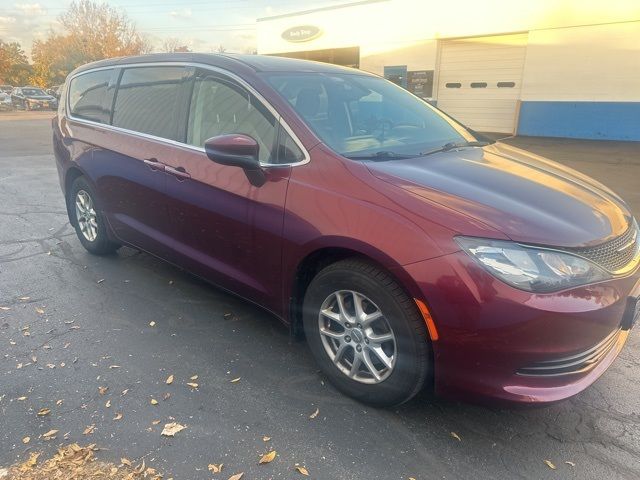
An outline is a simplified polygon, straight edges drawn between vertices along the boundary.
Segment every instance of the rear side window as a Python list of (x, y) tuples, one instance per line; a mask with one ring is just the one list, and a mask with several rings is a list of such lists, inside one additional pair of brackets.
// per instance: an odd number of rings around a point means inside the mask
[(184, 67), (138, 67), (124, 70), (117, 90), (113, 118), (113, 125), (122, 128), (163, 138), (177, 140), (177, 114), (179, 103), (179, 93), (184, 71)]
[(248, 91), (235, 83), (206, 72), (199, 73), (195, 80), (190, 106), (187, 134), (187, 143), (201, 148), (207, 139), (219, 135), (241, 133), (252, 137), (259, 143), (259, 160), (263, 163), (275, 163), (273, 152), (277, 133), (275, 117)]
[(107, 102), (107, 93), (110, 79), (113, 73), (112, 69), (101, 70), (80, 75), (71, 80), (69, 92), (69, 105), (72, 116), (83, 119), (101, 123), (109, 123), (111, 102)]

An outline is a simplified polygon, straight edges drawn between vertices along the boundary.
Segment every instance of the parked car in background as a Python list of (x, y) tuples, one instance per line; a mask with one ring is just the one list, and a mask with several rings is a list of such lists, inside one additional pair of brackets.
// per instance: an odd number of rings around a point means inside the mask
[(11, 94), (12, 91), (14, 87), (10, 85), (0, 85), (0, 92), (5, 92), (3, 93)]
[(605, 186), (572, 169), (509, 145), (487, 141), (434, 107), (383, 78), (354, 69), (278, 57), (190, 54), (164, 54), (102, 61), (81, 67), (69, 75), (60, 110), (53, 122), (55, 159), (69, 218), (82, 245), (93, 254), (108, 254), (125, 244), (152, 253), (261, 306), (304, 335), (321, 369), (341, 391), (373, 405), (394, 405), (409, 400), (426, 385), (451, 398), (543, 403), (569, 398), (591, 385), (615, 361), (640, 313), (640, 230), (625, 202)]
[(12, 108), (11, 96), (10, 94), (0, 90), (0, 110), (11, 110)]
[(20, 108), (26, 110), (56, 110), (58, 106), (58, 100), (53, 96), (46, 93), (42, 88), (26, 86), (27, 87), (16, 87), (12, 90), (11, 97), (12, 103), (15, 108)]

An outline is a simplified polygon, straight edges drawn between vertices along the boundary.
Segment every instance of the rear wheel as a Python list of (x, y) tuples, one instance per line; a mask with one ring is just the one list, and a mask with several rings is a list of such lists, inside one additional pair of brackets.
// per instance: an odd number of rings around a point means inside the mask
[(107, 226), (105, 222), (103, 213), (100, 211), (96, 196), (93, 190), (84, 177), (79, 177), (74, 181), (68, 194), (69, 196), (68, 200), (73, 222), (78, 237), (85, 249), (94, 254), (102, 255), (114, 252), (121, 246), (109, 240), (107, 232)]
[(430, 375), (431, 357), (430, 345), (424, 322), (413, 301), (390, 275), (376, 266), (360, 260), (351, 259), (338, 262), (322, 270), (310, 284), (305, 297), (303, 319), (306, 338), (315, 357), (323, 371), (337, 388), (360, 401), (378, 406), (390, 406), (406, 402), (419, 392)]

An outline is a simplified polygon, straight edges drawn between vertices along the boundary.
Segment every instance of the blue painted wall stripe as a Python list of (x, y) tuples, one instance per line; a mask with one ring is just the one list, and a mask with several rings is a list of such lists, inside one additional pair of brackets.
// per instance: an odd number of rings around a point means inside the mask
[(518, 135), (561, 137), (588, 139), (619, 140), (627, 140), (640, 141), (640, 102), (582, 102), (560, 101), (523, 101), (521, 105), (518, 126)]

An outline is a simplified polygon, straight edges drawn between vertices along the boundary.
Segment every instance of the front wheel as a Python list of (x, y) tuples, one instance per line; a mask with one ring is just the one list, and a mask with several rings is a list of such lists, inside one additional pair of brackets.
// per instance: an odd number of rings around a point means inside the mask
[(78, 177), (73, 183), (69, 193), (68, 199), (73, 222), (78, 237), (85, 249), (94, 254), (101, 255), (112, 253), (118, 249), (119, 245), (109, 240), (107, 233), (107, 226), (103, 214), (100, 210), (97, 202), (97, 198), (92, 188), (86, 180), (82, 177)]
[(431, 365), (431, 348), (424, 321), (420, 315), (414, 302), (388, 273), (374, 265), (357, 259), (348, 259), (333, 264), (321, 271), (310, 284), (305, 297), (303, 318), (305, 334), (313, 354), (323, 371), (337, 388), (360, 401), (377, 406), (391, 406), (406, 402), (419, 392), (430, 377)]

